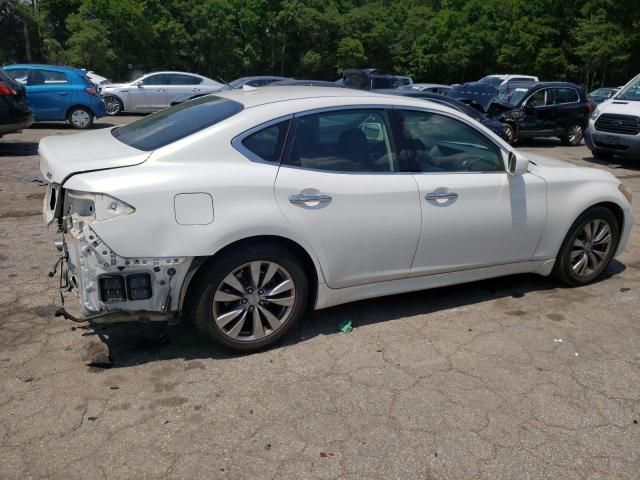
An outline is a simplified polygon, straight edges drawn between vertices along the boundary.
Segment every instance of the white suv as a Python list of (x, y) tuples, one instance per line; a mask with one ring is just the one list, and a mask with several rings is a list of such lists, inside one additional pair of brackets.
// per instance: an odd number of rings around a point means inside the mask
[(592, 112), (588, 127), (585, 133), (585, 142), (596, 158), (605, 160), (617, 155), (640, 160), (640, 74), (627, 84), (612, 98), (598, 105), (596, 109)]

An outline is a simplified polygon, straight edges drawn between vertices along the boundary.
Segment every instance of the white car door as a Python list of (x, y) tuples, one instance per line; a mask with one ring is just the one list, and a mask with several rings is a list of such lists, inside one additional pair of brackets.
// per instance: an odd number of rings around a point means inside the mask
[(135, 84), (129, 89), (131, 108), (135, 110), (148, 111), (160, 110), (168, 105), (166, 101), (166, 87), (165, 74), (159, 73), (145, 77)]
[(415, 276), (514, 263), (531, 260), (544, 228), (547, 214), (546, 185), (542, 179), (530, 173), (512, 176), (505, 171), (504, 154), (498, 145), (485, 133), (467, 123), (448, 115), (417, 110), (396, 110), (393, 120), (400, 123), (398, 130), (402, 132), (398, 157), (411, 159), (419, 189), (422, 214), (422, 231), (412, 268), (411, 275)]
[(195, 95), (201, 91), (201, 85), (204, 79), (193, 75), (172, 73), (170, 74), (166, 74), (165, 97), (165, 107), (168, 107), (175, 98), (187, 94), (191, 94)]
[(387, 112), (382, 109), (353, 107), (349, 109), (326, 111), (297, 116), (294, 120), (292, 135), (275, 183), (275, 194), (280, 209), (289, 221), (311, 246), (318, 257), (329, 288), (338, 288), (399, 278), (408, 276), (420, 233), (420, 208), (417, 185), (411, 174), (399, 172), (389, 129)]

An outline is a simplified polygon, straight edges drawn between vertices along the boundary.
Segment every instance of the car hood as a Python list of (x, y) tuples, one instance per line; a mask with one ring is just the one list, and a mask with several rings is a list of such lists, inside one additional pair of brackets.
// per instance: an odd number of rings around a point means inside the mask
[(40, 169), (43, 175), (49, 182), (61, 184), (69, 177), (76, 173), (109, 169), (138, 165), (142, 163), (150, 156), (151, 152), (142, 151), (129, 146), (114, 138), (110, 129), (103, 129), (88, 132), (61, 136), (51, 136), (43, 138), (39, 143)]
[(640, 115), (640, 101), (634, 101), (610, 99), (601, 103), (598, 107), (600, 113), (617, 114), (636, 115), (636, 116)]
[(109, 83), (105, 84), (100, 84), (100, 87), (101, 91), (109, 90), (114, 91), (114, 90), (127, 89), (131, 87), (131, 83)]
[(548, 181), (565, 180), (589, 180), (604, 181), (616, 183), (620, 183), (618, 179), (611, 173), (597, 168), (583, 167), (564, 161), (541, 155), (526, 152), (524, 155), (531, 162), (529, 168), (530, 172), (543, 178)]
[(523, 154), (532, 162), (539, 166), (547, 168), (580, 168), (575, 165), (565, 161), (554, 158), (528, 152)]

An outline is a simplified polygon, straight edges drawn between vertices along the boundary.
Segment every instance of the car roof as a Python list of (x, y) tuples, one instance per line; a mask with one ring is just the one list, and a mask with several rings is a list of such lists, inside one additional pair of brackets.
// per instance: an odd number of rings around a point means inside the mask
[(72, 71), (86, 76), (86, 71), (75, 67), (58, 65), (42, 64), (12, 64), (10, 65), (6, 65), (2, 68), (16, 68), (28, 69), (32, 68), (39, 69), (45, 69), (65, 71)]
[(193, 76), (204, 77), (203, 75), (197, 73), (180, 71), (154, 71), (143, 74), (140, 78), (153, 74), (180, 74), (189, 75)]
[[(283, 102), (293, 102), (297, 103), (303, 100), (309, 100), (309, 109), (318, 108), (328, 108), (342, 106), (370, 104), (375, 105), (399, 105), (412, 106), (424, 108), (425, 104), (424, 99), (403, 95), (389, 95), (370, 91), (342, 88), (305, 86), (275, 87), (262, 87), (246, 91), (241, 89), (215, 92), (210, 95), (235, 101), (241, 103), (245, 109)], [(429, 108), (442, 111), (459, 113), (457, 110), (439, 103), (430, 103)]]
[(531, 89), (543, 87), (565, 87), (580, 88), (575, 84), (570, 82), (554, 81), (544, 81), (540, 82), (536, 82), (528, 85), (527, 86)]

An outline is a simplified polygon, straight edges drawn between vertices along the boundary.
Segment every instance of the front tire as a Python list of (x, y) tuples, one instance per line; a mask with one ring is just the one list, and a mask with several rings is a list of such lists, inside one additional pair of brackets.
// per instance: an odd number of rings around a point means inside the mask
[(302, 316), (306, 307), (309, 282), (298, 258), (287, 249), (277, 244), (256, 244), (233, 251), (203, 267), (204, 271), (199, 275), (193, 297), (195, 305), (193, 319), (196, 328), (209, 341), (216, 345), (237, 353), (255, 352), (272, 346), (279, 342)]
[(84, 107), (73, 107), (68, 113), (67, 120), (72, 127), (78, 129), (86, 129), (90, 128), (93, 124), (94, 118), (93, 112), (88, 109)]
[(593, 207), (582, 214), (572, 225), (563, 243), (555, 263), (553, 274), (555, 278), (571, 286), (585, 285), (594, 281), (607, 269), (616, 251), (619, 240), (619, 228), (616, 217), (610, 210), (604, 207)]
[(105, 106), (105, 111), (108, 116), (114, 116), (118, 115), (123, 112), (124, 107), (122, 101), (117, 97), (113, 95), (106, 95), (103, 99)]
[(584, 127), (578, 122), (572, 122), (569, 126), (565, 134), (561, 139), (563, 144), (569, 146), (578, 146), (582, 141), (584, 133)]
[(503, 127), (504, 137), (507, 142), (511, 145), (515, 144), (517, 140), (516, 135), (516, 131), (513, 125), (508, 123), (503, 123), (502, 125)]

